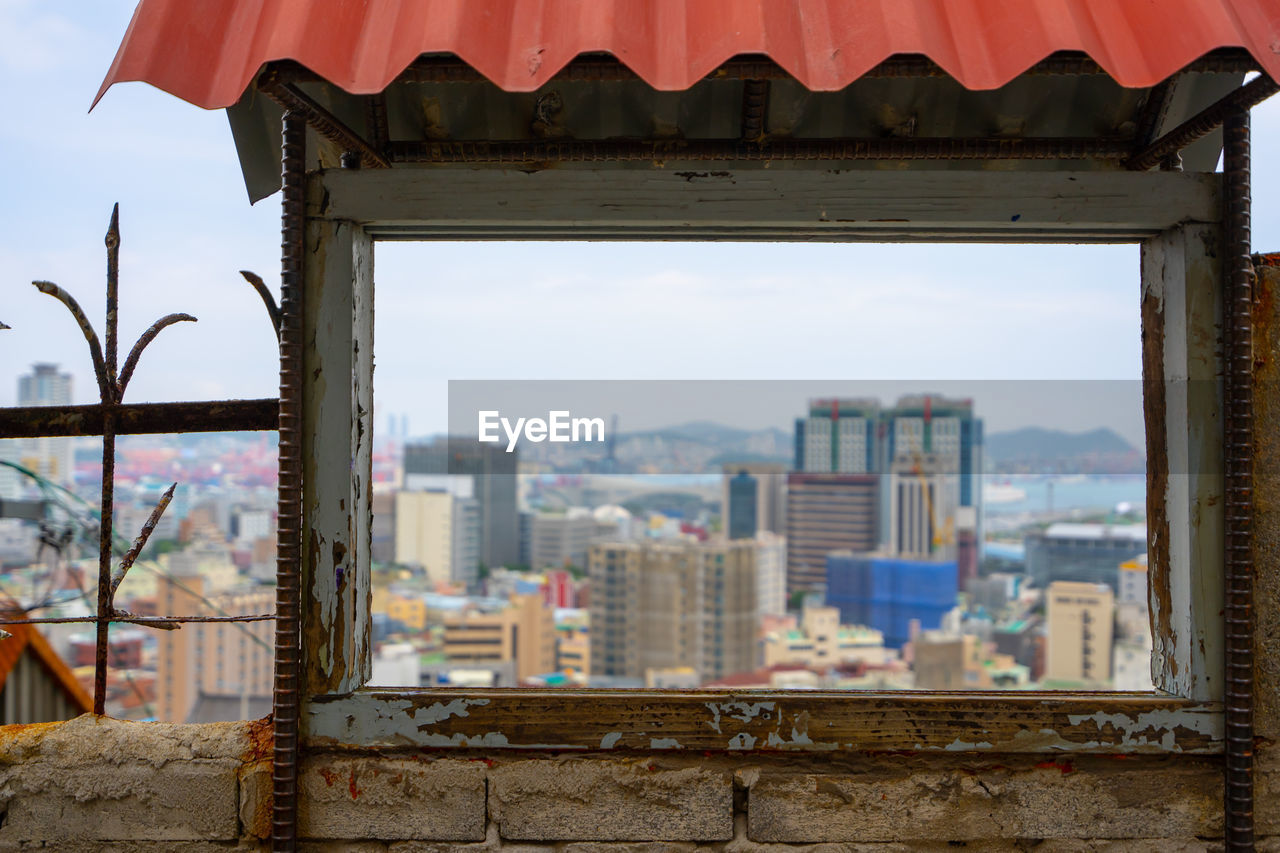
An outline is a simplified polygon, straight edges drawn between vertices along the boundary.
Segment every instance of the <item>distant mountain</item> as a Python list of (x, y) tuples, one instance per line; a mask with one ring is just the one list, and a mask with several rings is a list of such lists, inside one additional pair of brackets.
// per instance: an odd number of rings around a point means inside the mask
[(725, 446), (760, 440), (766, 437), (775, 441), (786, 443), (792, 441), (791, 433), (774, 428), (769, 428), (758, 430), (747, 430), (706, 421), (696, 421), (688, 423), (651, 430), (621, 433), (619, 438), (636, 439), (658, 437), (668, 439), (678, 439)]
[(987, 434), (986, 439), (986, 457), (991, 467), (998, 473), (1140, 473), (1146, 468), (1142, 452), (1111, 429), (1102, 428), (1076, 433), (1037, 427), (1028, 427), (1019, 430)]
[(719, 473), (722, 464), (755, 461), (770, 461), (788, 465), (793, 455), (794, 438), (790, 432), (774, 428), (748, 430), (705, 421), (697, 421), (652, 430), (624, 431), (613, 437), (615, 457), (612, 463), (604, 463), (605, 448), (598, 444), (521, 444), (522, 458), (537, 462), (561, 473), (585, 472), (608, 473), (672, 473), (676, 474)]

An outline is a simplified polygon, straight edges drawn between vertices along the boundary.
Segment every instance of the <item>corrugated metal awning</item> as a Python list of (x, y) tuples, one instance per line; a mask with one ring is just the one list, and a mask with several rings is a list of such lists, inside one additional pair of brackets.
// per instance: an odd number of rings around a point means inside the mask
[(201, 107), (220, 108), (236, 104), (265, 63), (292, 59), (350, 94), (381, 92), (421, 54), (454, 54), (505, 92), (534, 92), (578, 55), (609, 53), (657, 91), (683, 91), (736, 55), (768, 56), (810, 91), (840, 91), (892, 54), (926, 55), (969, 90), (997, 89), (1055, 51), (1083, 51), (1124, 87), (1151, 87), (1215, 48), (1246, 48), (1273, 79), (1280, 79), (1280, 3), (1272, 0), (677, 0), (198, 0), (142, 0), (97, 97), (116, 81), (145, 81)]
[[(47, 686), (64, 698), (65, 707), (74, 714), (91, 712), (93, 708), (92, 700), (66, 665), (35, 626), (27, 624), (12, 624), (4, 627), (12, 636), (0, 641), (0, 693), (9, 685), (10, 676), (19, 669), (24, 658), (29, 658), (39, 665), (38, 671), (47, 676)], [(4, 722), (37, 722), (63, 719), (52, 705), (39, 701), (40, 696), (45, 696), (46, 691), (29, 697), (25, 708), (34, 718), (21, 720), (7, 720)], [(25, 614), (10, 610), (0, 609), (1, 614), (19, 618)], [(14, 690), (31, 690), (31, 685), (15, 686)]]

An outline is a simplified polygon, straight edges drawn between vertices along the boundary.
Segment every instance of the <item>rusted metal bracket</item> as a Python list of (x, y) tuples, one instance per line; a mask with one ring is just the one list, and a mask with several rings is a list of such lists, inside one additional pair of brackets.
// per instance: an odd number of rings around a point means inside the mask
[(291, 84), (282, 80), (279, 74), (274, 71), (267, 71), (259, 81), (259, 89), (286, 110), (302, 118), (319, 133), (346, 151), (355, 152), (359, 157), (362, 165), (368, 168), (390, 168), (390, 162), (358, 133), (327, 109)]
[[(278, 418), (278, 402), (274, 397), (265, 399), (198, 402), (120, 404), (113, 407), (113, 415), (117, 434), (148, 434), (275, 430)], [(100, 404), (56, 407), (47, 406), (0, 408), (0, 437), (9, 438), (76, 436), (95, 436), (103, 434), (107, 408)]]
[(770, 84), (768, 80), (750, 79), (743, 82), (743, 111), (741, 129), (742, 140), (751, 143), (761, 143), (764, 138)]
[(1125, 162), (1126, 168), (1137, 171), (1145, 171), (1159, 164), (1169, 155), (1180, 151), (1188, 145), (1209, 134), (1222, 124), (1228, 116), (1242, 109), (1248, 110), (1280, 91), (1280, 87), (1264, 74), (1260, 74), (1257, 78), (1233, 91), (1159, 138), (1136, 151)]
[(373, 146), (377, 151), (384, 152), (389, 139), (389, 124), (386, 95), (384, 91), (369, 97), (366, 102), (366, 117), (367, 131)]
[(1151, 143), (1155, 138), (1162, 119), (1167, 112), (1173, 92), (1182, 74), (1175, 74), (1150, 89), (1142, 106), (1137, 120), (1136, 148), (1143, 148)]
[(1121, 160), (1130, 154), (1132, 142), (1122, 139), (1058, 138), (936, 138), (910, 137), (894, 138), (813, 140), (773, 139), (764, 144), (753, 144), (740, 139), (712, 140), (552, 140), (496, 142), (486, 141), (426, 141), (389, 143), (388, 153), (392, 162), (417, 163), (486, 163), (667, 161), (918, 160), (965, 160), (1082, 159)]

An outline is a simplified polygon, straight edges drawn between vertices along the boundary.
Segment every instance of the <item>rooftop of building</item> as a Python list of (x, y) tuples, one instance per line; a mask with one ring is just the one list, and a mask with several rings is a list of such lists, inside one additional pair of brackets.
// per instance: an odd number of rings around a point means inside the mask
[(1126, 539), (1144, 543), (1148, 540), (1146, 524), (1062, 523), (1051, 524), (1043, 533), (1046, 538), (1065, 539)]

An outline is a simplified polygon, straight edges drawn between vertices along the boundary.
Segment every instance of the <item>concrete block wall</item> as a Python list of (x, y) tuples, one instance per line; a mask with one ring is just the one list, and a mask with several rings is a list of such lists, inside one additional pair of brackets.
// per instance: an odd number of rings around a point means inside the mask
[[(300, 829), (305, 849), (373, 851), (572, 851), (576, 853), (659, 851), (925, 851), (958, 849), (1064, 851), (1206, 851), (1222, 849), (1220, 763), (1211, 757), (842, 755), (520, 754), (495, 751), (310, 755), (300, 769)], [(67, 723), (0, 728), (0, 852), (46, 847), (69, 850), (264, 850), (270, 811), (269, 730), (263, 722), (187, 726), (122, 722), (85, 716)], [(1258, 819), (1263, 849), (1280, 850), (1280, 763), (1264, 748), (1259, 768)]]

